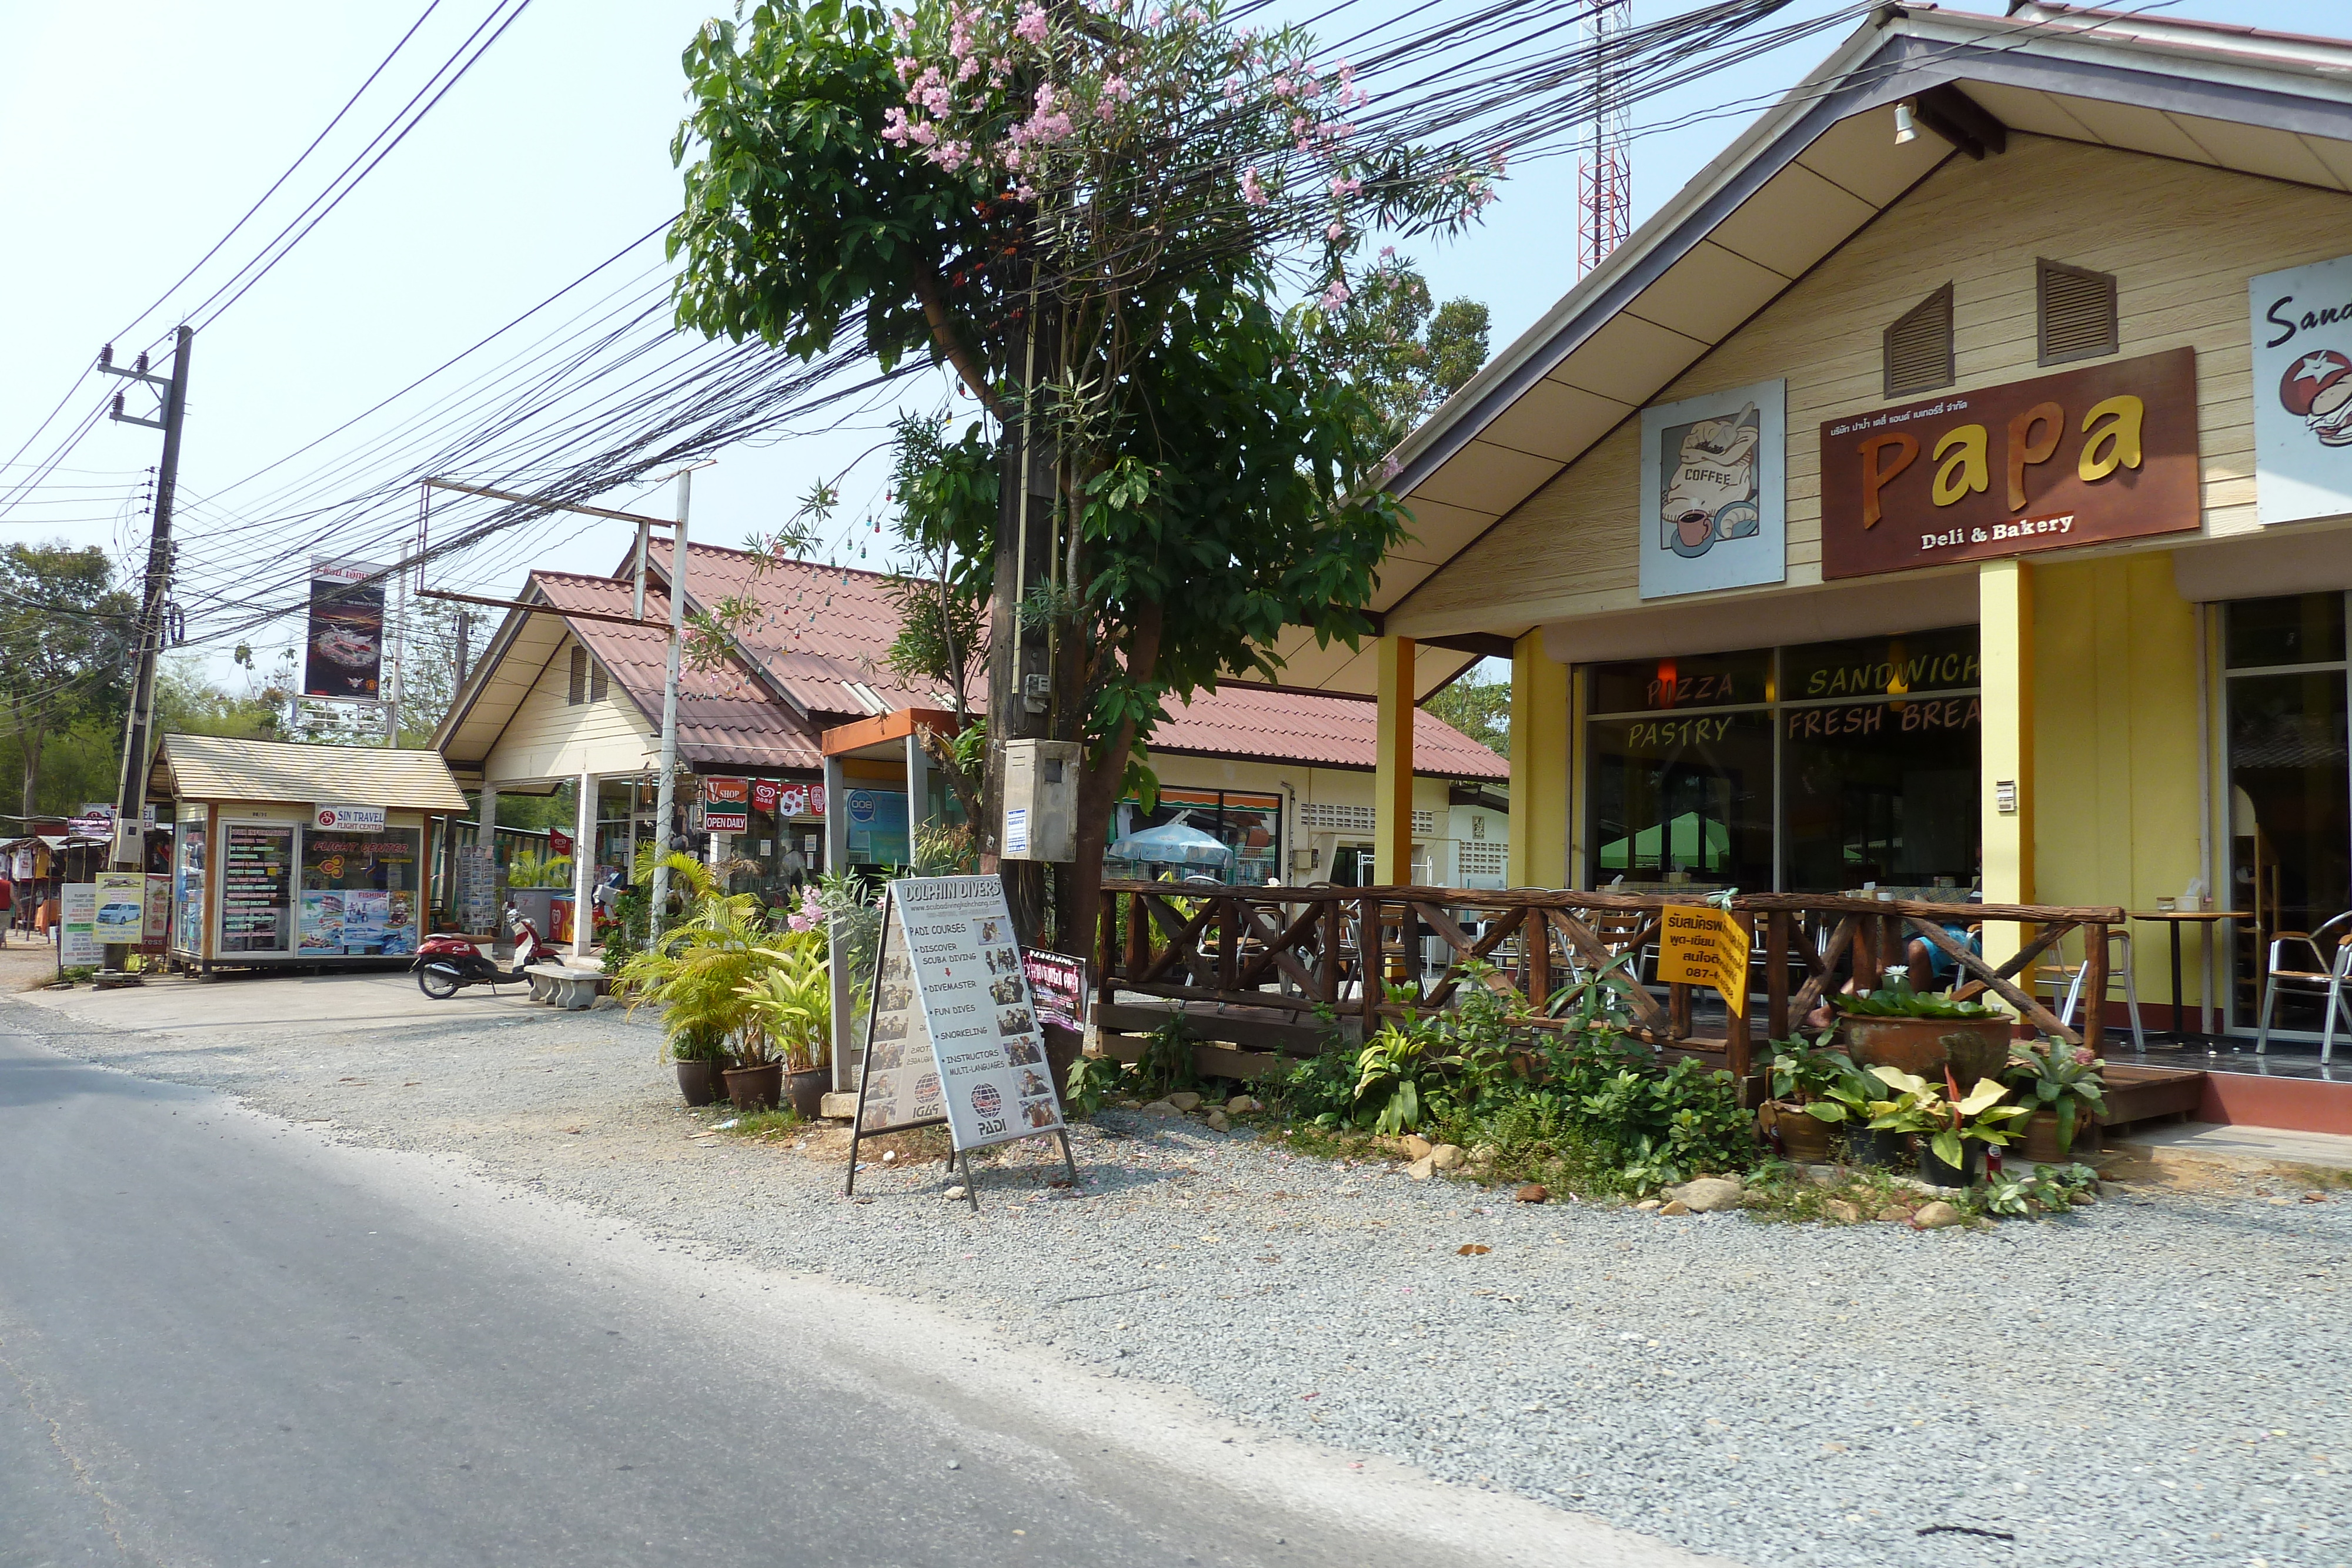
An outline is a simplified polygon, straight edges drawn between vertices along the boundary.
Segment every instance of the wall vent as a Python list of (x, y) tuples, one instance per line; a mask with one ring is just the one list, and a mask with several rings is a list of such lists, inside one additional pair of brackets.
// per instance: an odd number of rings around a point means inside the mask
[(1884, 393), (1889, 399), (1909, 396), (1950, 385), (1955, 379), (1953, 341), (1952, 286), (1948, 283), (1905, 313), (1884, 331)]
[(587, 700), (587, 688), (588, 655), (584, 648), (575, 645), (570, 650), (568, 679), (568, 702), (570, 706), (579, 706)]
[(2116, 279), (2112, 276), (2043, 258), (2037, 261), (2037, 282), (2040, 365), (2048, 366), (2113, 355), (2118, 351)]

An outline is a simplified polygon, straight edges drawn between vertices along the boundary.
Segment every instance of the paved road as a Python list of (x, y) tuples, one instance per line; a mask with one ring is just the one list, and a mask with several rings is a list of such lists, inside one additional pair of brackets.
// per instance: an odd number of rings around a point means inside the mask
[(340, 1145), (202, 1092), (68, 1061), (11, 1030), (0, 1003), (0, 1568), (54, 1564), (294, 1565), (815, 1564), (1058, 1564), (1693, 1563), (1689, 1555), (1591, 1521), (1219, 1423), (1167, 1393), (1083, 1373), (966, 1323), (844, 1288), (688, 1258), (594, 1217), (473, 1177), (450, 1163)]

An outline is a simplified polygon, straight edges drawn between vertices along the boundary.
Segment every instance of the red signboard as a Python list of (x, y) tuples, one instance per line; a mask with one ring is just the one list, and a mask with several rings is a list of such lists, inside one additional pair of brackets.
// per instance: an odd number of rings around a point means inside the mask
[(1822, 572), (1829, 580), (2196, 529), (2200, 523), (2195, 350), (2182, 349), (1842, 417), (1821, 425)]
[(573, 839), (562, 830), (551, 828), (550, 832), (550, 850), (554, 856), (571, 856), (573, 849)]

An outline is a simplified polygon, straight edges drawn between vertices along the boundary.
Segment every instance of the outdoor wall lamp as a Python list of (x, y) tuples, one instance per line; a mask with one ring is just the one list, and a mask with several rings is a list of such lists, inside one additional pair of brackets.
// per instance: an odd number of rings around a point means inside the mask
[(1898, 102), (1895, 109), (1895, 132), (1894, 140), (1897, 145), (1906, 143), (1916, 140), (1917, 134), (1910, 105), (1906, 102)]

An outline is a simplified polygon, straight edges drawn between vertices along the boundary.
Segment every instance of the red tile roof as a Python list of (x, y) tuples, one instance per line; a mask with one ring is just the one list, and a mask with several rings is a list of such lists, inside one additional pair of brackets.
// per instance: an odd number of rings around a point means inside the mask
[[(1230, 683), (1183, 704), (1169, 704), (1169, 721), (1155, 729), (1151, 750), (1255, 758), (1342, 768), (1371, 768), (1376, 758), (1377, 704), (1362, 698)], [(1415, 710), (1414, 772), (1458, 780), (1508, 779), (1508, 760), (1425, 710)]]
[[(820, 768), (819, 733), (844, 721), (906, 706), (948, 706), (943, 694), (903, 686), (883, 663), (900, 624), (880, 574), (800, 561), (763, 570), (744, 552), (689, 544), (689, 603), (705, 611), (722, 599), (749, 596), (761, 605), (762, 614), (738, 634), (759, 667), (725, 673), (687, 671), (681, 682), (680, 754), (698, 763), (799, 769)], [(1367, 699), (1232, 683), (1170, 706), (1170, 719), (1152, 737), (1153, 750), (1361, 769), (1375, 766), (1377, 706)], [(658, 632), (597, 621), (566, 622), (653, 724), (659, 722), (667, 639)], [(1507, 779), (1507, 760), (1426, 711), (1418, 711), (1415, 728), (1415, 773), (1462, 780)], [(537, 571), (531, 579), (557, 607), (626, 613), (632, 591), (625, 580)], [(667, 593), (657, 581), (648, 588), (646, 615), (657, 622), (667, 614)], [(761, 686), (763, 680), (791, 699), (780, 702)]]

